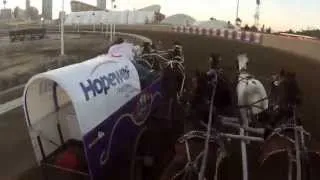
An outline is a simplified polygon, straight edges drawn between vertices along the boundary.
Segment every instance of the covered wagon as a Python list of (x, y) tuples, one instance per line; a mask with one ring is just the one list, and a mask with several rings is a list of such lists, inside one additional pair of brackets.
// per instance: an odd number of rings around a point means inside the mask
[(161, 73), (143, 68), (138, 64), (121, 57), (113, 57), (106, 55), (102, 55), (84, 62), (38, 74), (31, 78), (25, 87), (24, 94), (24, 105), (25, 117), (37, 162), (41, 165), (46, 174), (57, 170), (66, 173), (77, 174), (82, 177), (95, 180), (111, 178), (120, 179), (129, 178), (132, 161), (131, 157), (148, 116), (159, 104), (162, 98), (160, 90), (161, 86)]

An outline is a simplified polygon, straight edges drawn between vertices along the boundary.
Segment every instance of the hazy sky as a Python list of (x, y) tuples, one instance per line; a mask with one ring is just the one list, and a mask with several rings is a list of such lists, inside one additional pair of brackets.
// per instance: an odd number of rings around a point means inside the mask
[[(302, 28), (307, 29), (308, 27), (313, 28), (320, 28), (320, 0), (261, 0), (260, 17), (260, 24), (264, 24), (278, 30), (283, 30), (291, 28), (298, 30)], [(160, 4), (162, 8), (161, 12), (167, 15), (170, 15), (178, 13), (183, 13), (188, 14), (199, 20), (207, 20), (211, 17), (227, 21), (234, 21), (236, 12), (236, 0), (116, 0), (118, 8), (122, 10), (135, 8), (137, 9), (153, 4)], [(256, 7), (256, 0), (240, 0), (239, 17), (244, 21), (242, 23), (253, 24), (254, 20), (254, 15)], [(13, 8), (17, 6), (25, 9), (25, 0), (7, 0), (8, 2), (7, 7)], [(61, 8), (62, 0), (53, 0), (53, 16), (58, 18), (58, 13)], [(41, 13), (42, 0), (31, 0), (31, 5), (37, 7)], [(65, 10), (70, 13), (70, 0), (65, 0)], [(94, 5), (96, 5), (96, 0), (80, 0), (80, 1)], [(109, 9), (110, 5), (109, 0), (107, 2), (107, 8)]]

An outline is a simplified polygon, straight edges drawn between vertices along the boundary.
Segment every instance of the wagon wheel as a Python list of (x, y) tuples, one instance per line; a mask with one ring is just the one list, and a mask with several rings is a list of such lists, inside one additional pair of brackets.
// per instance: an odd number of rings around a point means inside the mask
[(130, 174), (130, 179), (133, 180), (144, 180), (153, 179), (149, 177), (151, 172), (151, 168), (153, 163), (153, 158), (150, 153), (150, 147), (148, 141), (148, 136), (149, 134), (147, 129), (145, 126), (140, 132), (136, 140), (135, 145), (133, 152), (131, 161)]
[(186, 171), (182, 174), (180, 174), (177, 176), (172, 177), (172, 180), (198, 180), (198, 172), (196, 170), (192, 169), (191, 169), (187, 171)]

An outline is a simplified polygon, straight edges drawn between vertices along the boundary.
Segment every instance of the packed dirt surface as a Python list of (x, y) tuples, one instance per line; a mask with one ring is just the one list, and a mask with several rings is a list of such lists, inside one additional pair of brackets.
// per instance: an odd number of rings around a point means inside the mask
[(317, 105), (320, 101), (320, 81), (318, 81), (320, 65), (319, 61), (296, 55), (286, 52), (270, 48), (264, 48), (260, 46), (235, 41), (231, 41), (223, 39), (211, 38), (206, 36), (190, 35), (174, 33), (139, 31), (135, 31), (131, 30), (130, 32), (140, 34), (150, 38), (155, 42), (159, 40), (163, 43), (163, 46), (168, 47), (176, 40), (180, 41), (183, 45), (185, 56), (185, 62), (187, 70), (190, 71), (197, 69), (203, 70), (207, 70), (208, 66), (207, 62), (209, 54), (213, 52), (219, 53), (223, 56), (222, 65), (229, 76), (230, 80), (234, 81), (236, 77), (236, 57), (238, 53), (243, 52), (247, 53), (250, 60), (249, 65), (249, 71), (258, 79), (262, 81), (267, 88), (269, 87), (269, 82), (265, 80), (272, 77), (270, 76), (279, 72), (281, 68), (284, 68), (285, 70), (295, 72), (301, 89), (303, 92), (303, 104), (301, 108), (303, 116), (303, 121), (308, 130), (310, 130), (315, 137), (320, 138), (320, 134), (318, 130), (320, 126), (320, 113), (317, 112), (318, 108)]
[[(8, 76), (14, 73), (17, 73), (34, 66), (44, 63), (49, 59), (60, 55), (60, 39), (59, 34), (50, 34), (46, 39), (40, 40), (28, 40), (10, 43), (9, 39), (2, 37), (0, 47), (1, 60), (0, 69), (1, 70), (0, 75), (3, 76), (7, 75)], [(88, 35), (82, 36), (79, 34), (67, 34), (65, 37), (65, 53), (68, 55), (75, 55), (80, 57), (87, 58), (97, 55), (96, 52), (102, 52), (106, 47), (108, 40), (95, 35)]]
[[(188, 72), (198, 69), (206, 71), (208, 68), (208, 57), (210, 53), (214, 52), (222, 54), (222, 65), (230, 80), (235, 84), (237, 72), (236, 65), (236, 57), (241, 52), (247, 53), (250, 60), (249, 65), (249, 71), (258, 79), (262, 81), (266, 88), (269, 88), (268, 79), (274, 74), (279, 72), (281, 68), (296, 73), (298, 82), (303, 93), (303, 103), (301, 107), (302, 119), (303, 124), (306, 129), (311, 132), (315, 145), (320, 139), (320, 134), (318, 130), (320, 126), (320, 115), (317, 104), (320, 102), (320, 95), (318, 94), (320, 89), (320, 83), (317, 79), (319, 74), (320, 62), (315, 59), (311, 59), (287, 52), (271, 48), (266, 48), (261, 46), (244, 43), (241, 42), (196, 35), (189, 35), (176, 33), (172, 33), (143, 31), (136, 31), (130, 30), (129, 32), (143, 35), (150, 38), (155, 42), (161, 41), (164, 47), (170, 48), (174, 41), (180, 41), (184, 49), (185, 61), (186, 68)], [(249, 179), (257, 180), (270, 179), (287, 179), (287, 169), (286, 154), (279, 155), (274, 157), (262, 167), (257, 161), (260, 151), (258, 146), (248, 146)], [(239, 142), (233, 141), (231, 156), (224, 165), (228, 169), (223, 173), (227, 175), (223, 180), (236, 180), (241, 179), (241, 162)], [(320, 176), (316, 170), (319, 166), (320, 158), (314, 159), (316, 163), (312, 172), (312, 179)]]
[(272, 35), (268, 34), (264, 34), (263, 37), (263, 43), (262, 41), (263, 46), (275, 48), (283, 50), (297, 54), (303, 55), (303, 56), (315, 59), (319, 61), (320, 63), (320, 50), (319, 52), (320, 46), (320, 40), (313, 40), (301, 39), (289, 37)]
[[(59, 60), (60, 50), (60, 39), (59, 34), (49, 34), (46, 39), (38, 40), (32, 40), (18, 41), (11, 43), (7, 37), (1, 37), (0, 50), (0, 80), (7, 80), (10, 82), (3, 82), (0, 89), (4, 89), (4, 86), (12, 87), (15, 84), (20, 84), (14, 81), (27, 81), (25, 77), (30, 78), (31, 75), (38, 73), (44, 70), (43, 67), (53, 61)], [(96, 56), (107, 50), (106, 49), (109, 41), (101, 35), (92, 35), (70, 34), (65, 34), (65, 49), (66, 59), (74, 62), (85, 60)]]
[[(221, 54), (223, 58), (222, 64), (227, 74), (229, 74), (230, 80), (235, 80), (237, 69), (235, 68), (236, 62), (236, 55), (240, 52), (246, 52), (250, 59), (249, 70), (268, 87), (266, 79), (270, 77), (273, 73), (279, 72), (280, 68), (296, 72), (299, 83), (304, 94), (304, 100), (301, 109), (303, 116), (303, 123), (307, 130), (311, 131), (314, 138), (320, 138), (320, 133), (318, 133), (320, 113), (317, 112), (317, 106), (320, 101), (320, 97), (318, 93), (320, 89), (320, 82), (317, 81), (320, 65), (317, 61), (285, 52), (268, 48), (262, 48), (259, 46), (221, 39), (211, 38), (204, 36), (159, 32), (137, 31), (130, 30), (126, 32), (139, 34), (150, 38), (155, 42), (160, 40), (165, 48), (170, 48), (173, 41), (177, 40), (181, 42), (184, 48), (187, 69), (189, 72), (196, 69), (207, 70), (207, 56), (212, 52), (216, 52)], [(0, 165), (0, 179), (5, 179), (10, 176), (20, 174), (21, 179), (40, 179), (34, 171), (25, 171), (35, 165), (34, 159), (32, 157), (32, 148), (28, 138), (24, 120), (22, 108), (18, 109), (0, 117), (0, 132), (6, 132), (0, 141), (0, 146), (5, 147), (0, 153), (0, 158), (2, 162)], [(286, 173), (287, 167), (286, 162), (278, 159), (265, 167), (264, 173), (261, 173), (257, 161), (259, 149), (255, 146), (251, 146), (248, 151), (249, 155), (249, 180), (275, 179), (286, 179)], [(232, 154), (225, 164), (227, 171), (223, 174), (227, 174), (224, 180), (237, 180), (241, 179), (241, 163), (239, 147), (239, 143), (234, 140), (235, 148), (232, 148)], [(8, 139), (4, 137), (10, 137), (15, 136), (17, 137)], [(317, 166), (314, 170), (316, 173)], [(19, 174), (23, 171), (26, 173)]]

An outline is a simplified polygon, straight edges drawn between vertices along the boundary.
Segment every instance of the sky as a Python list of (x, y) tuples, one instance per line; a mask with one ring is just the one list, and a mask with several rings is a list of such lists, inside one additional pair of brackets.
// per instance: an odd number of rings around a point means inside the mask
[[(320, 0), (261, 0), (260, 15), (260, 25), (265, 24), (266, 28), (270, 26), (273, 30), (286, 30), (291, 29), (296, 30), (318, 28), (320, 29)], [(161, 12), (168, 16), (173, 14), (182, 13), (190, 15), (198, 20), (207, 20), (211, 17), (221, 20), (234, 22), (236, 15), (236, 10), (237, 0), (116, 0), (117, 9), (122, 10), (133, 9), (137, 9), (154, 4), (158, 4), (162, 7)], [(254, 21), (254, 15), (256, 11), (256, 0), (240, 0), (239, 11), (239, 17), (243, 20), (243, 24), (253, 25)], [(8, 2), (6, 7), (13, 8), (17, 6), (24, 9), (25, 7), (25, 0), (7, 0)], [(61, 9), (63, 0), (53, 0), (53, 14), (54, 18), (58, 17), (59, 12)], [(39, 12), (41, 12), (42, 0), (31, 0), (31, 6), (38, 8)], [(66, 13), (70, 12), (70, 0), (64, 0), (65, 8)], [(96, 0), (79, 0), (89, 4), (96, 5)], [(107, 9), (110, 9), (110, 0), (107, 0)]]

